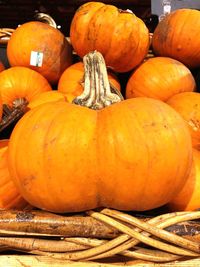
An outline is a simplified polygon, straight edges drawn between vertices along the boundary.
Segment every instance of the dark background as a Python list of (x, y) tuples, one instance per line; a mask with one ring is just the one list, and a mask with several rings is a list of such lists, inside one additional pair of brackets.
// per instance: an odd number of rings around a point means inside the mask
[[(41, 1), (25, 0), (27, 1), (19, 0), (0, 0), (0, 28), (16, 28), (18, 25), (34, 19), (35, 12), (43, 12), (48, 14), (52, 16), (56, 23), (61, 26), (61, 31), (66, 35), (64, 36), (69, 36), (69, 27), (73, 16), (77, 8), (84, 3), (89, 1), (77, 0), (68, 0), (46, 1), (39, 0)], [(152, 27), (151, 14), (151, 0), (113, 0), (111, 1), (105, 0), (100, 1), (108, 4), (112, 4), (122, 9), (131, 9), (135, 14), (141, 18), (149, 25), (146, 26)]]

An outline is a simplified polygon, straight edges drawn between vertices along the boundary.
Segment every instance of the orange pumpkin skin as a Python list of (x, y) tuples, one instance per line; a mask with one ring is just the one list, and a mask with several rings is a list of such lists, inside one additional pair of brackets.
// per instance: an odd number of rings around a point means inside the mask
[(19, 208), (17, 209), (23, 208), (27, 206), (27, 202), (22, 198), (13, 182), (9, 173), (8, 166), (7, 158), (8, 140), (4, 139), (5, 140), (0, 140), (0, 190), (0, 209), (10, 209)]
[(9, 144), (9, 169), (20, 192), (29, 203), (39, 208), (56, 212), (76, 212), (104, 206), (122, 210), (145, 210), (154, 208), (167, 203), (179, 192), (187, 178), (191, 167), (192, 157), (191, 141), (189, 131), (180, 115), (163, 102), (148, 98), (134, 98), (117, 103), (98, 111), (68, 103), (58, 102), (44, 104), (27, 112), (17, 124), (12, 132)]
[(11, 106), (13, 105), (13, 101), (20, 98), (24, 98), (29, 102), (35, 98), (38, 95), (43, 92), (49, 91), (53, 89), (52, 88), (51, 86), (45, 78), (39, 73), (35, 71), (25, 67), (12, 67), (5, 70), (0, 73), (0, 92), (2, 99), (3, 104), (7, 104)]
[(184, 92), (186, 93), (181, 93), (174, 96), (170, 98), (167, 102), (170, 106), (176, 110), (183, 118), (186, 122), (189, 128), (191, 134), (192, 142), (193, 147), (200, 150), (200, 94), (196, 92)]
[[(72, 61), (72, 53), (71, 48), (65, 37), (59, 30), (54, 28), (48, 24), (37, 21), (32, 21), (23, 24), (15, 30), (10, 39), (7, 46), (7, 55), (9, 62), (11, 66), (23, 66), (28, 67), (37, 71), (43, 75), (50, 83), (56, 83), (64, 70), (70, 65)], [(31, 63), (31, 54), (33, 51), (37, 52), (42, 53), (43, 57), (41, 66), (34, 66), (38, 63)]]
[(166, 101), (172, 96), (178, 93), (190, 91), (194, 91), (196, 87), (196, 84), (193, 76), (189, 69), (183, 64), (176, 60), (170, 58), (164, 57), (156, 57), (148, 60), (139, 66), (131, 75), (128, 81), (126, 88), (126, 98), (140, 97), (143, 96), (159, 99), (162, 101)]
[[(83, 91), (84, 73), (84, 67), (82, 62), (77, 62), (66, 69), (61, 76), (58, 83), (58, 91), (64, 93), (66, 96), (69, 102), (72, 102), (75, 97), (81, 95)], [(112, 74), (108, 72), (108, 77), (111, 85), (115, 88), (119, 90), (121, 90), (120, 84), (116, 77)]]
[(148, 52), (150, 40), (149, 39), (149, 32), (143, 21), (130, 12), (121, 10), (112, 5), (107, 5), (100, 2), (88, 2), (79, 7), (72, 20), (70, 30), (70, 40), (74, 49), (79, 56), (82, 57), (89, 52), (95, 50), (99, 51), (103, 55), (106, 62), (106, 65), (112, 68), (117, 72), (126, 72), (132, 69), (142, 62)]
[(2, 62), (0, 60), (0, 72), (4, 70), (5, 68)]
[(195, 149), (193, 151), (193, 165), (189, 176), (182, 190), (178, 193), (176, 197), (170, 201), (170, 202), (167, 206), (169, 207), (170, 211), (192, 211), (196, 210), (200, 208), (200, 197), (199, 199), (200, 191), (200, 151), (199, 151)]
[(42, 104), (50, 102), (64, 101), (68, 102), (67, 99), (67, 98), (63, 93), (53, 90), (49, 91), (47, 91), (40, 94), (30, 102), (27, 106), (28, 109), (32, 109)]
[(0, 96), (0, 121), (1, 121), (3, 113), (3, 105), (1, 95)]
[(192, 9), (178, 9), (167, 16), (158, 24), (154, 32), (152, 42), (153, 51), (157, 55), (170, 57), (178, 60), (183, 63), (188, 67), (192, 68), (200, 66), (200, 34), (199, 30), (200, 24), (200, 11)]

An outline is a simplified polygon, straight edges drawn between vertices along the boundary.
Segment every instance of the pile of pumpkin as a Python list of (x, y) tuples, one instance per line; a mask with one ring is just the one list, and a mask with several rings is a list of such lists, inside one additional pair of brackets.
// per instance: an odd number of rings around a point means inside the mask
[[(0, 72), (1, 118), (3, 105), (13, 108), (24, 101), (28, 102), (25, 113), (15, 126), (8, 140), (0, 140), (0, 205), (1, 209), (25, 207), (28, 203), (35, 207), (54, 212), (77, 212), (100, 207), (110, 207), (115, 209), (144, 211), (168, 204), (171, 210), (194, 210), (200, 207), (200, 95), (196, 90), (195, 80), (191, 71), (200, 67), (200, 51), (199, 36), (200, 12), (196, 10), (183, 9), (172, 12), (159, 23), (150, 42), (149, 32), (143, 21), (130, 11), (121, 10), (114, 6), (96, 2), (89, 2), (79, 7), (72, 20), (70, 31), (70, 43), (59, 30), (41, 22), (35, 21), (25, 23), (15, 30), (7, 44), (7, 56), (11, 67)], [(123, 100), (120, 90), (119, 73), (129, 73), (126, 88), (122, 88)], [(155, 57), (146, 59), (151, 44)], [(80, 62), (73, 63), (73, 51), (80, 57)]]

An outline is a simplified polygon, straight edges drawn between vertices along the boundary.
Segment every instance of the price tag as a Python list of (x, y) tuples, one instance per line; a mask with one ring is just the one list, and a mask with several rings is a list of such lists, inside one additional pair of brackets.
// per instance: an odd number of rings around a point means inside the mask
[(30, 65), (33, 66), (41, 67), (43, 62), (43, 53), (41, 52), (31, 51), (30, 61)]

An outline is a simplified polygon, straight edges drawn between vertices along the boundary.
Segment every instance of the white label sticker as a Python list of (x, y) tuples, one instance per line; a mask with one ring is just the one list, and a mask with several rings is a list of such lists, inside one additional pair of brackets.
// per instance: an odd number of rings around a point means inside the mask
[(30, 64), (31, 66), (35, 66), (40, 67), (42, 66), (43, 58), (43, 53), (41, 52), (31, 51)]
[(163, 12), (165, 14), (169, 14), (171, 11), (171, 6), (169, 3), (168, 5), (164, 5)]

